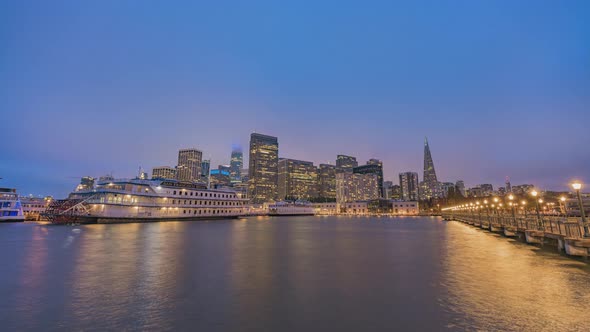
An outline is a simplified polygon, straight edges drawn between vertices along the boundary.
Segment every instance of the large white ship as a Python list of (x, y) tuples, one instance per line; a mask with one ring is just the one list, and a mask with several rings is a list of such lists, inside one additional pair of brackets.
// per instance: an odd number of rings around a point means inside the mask
[(306, 201), (297, 201), (293, 202), (285, 201), (281, 201), (276, 203), (268, 205), (268, 215), (273, 216), (283, 216), (306, 215), (314, 215), (315, 211), (313, 205)]
[(17, 193), (15, 189), (9, 188), (0, 188), (0, 222), (21, 222), (25, 220), (24, 216), (22, 206)]
[(235, 218), (245, 214), (247, 200), (240, 198), (236, 192), (228, 190), (217, 190), (207, 189), (204, 185), (179, 182), (172, 180), (157, 180), (121, 179), (117, 180), (99, 182), (96, 187), (79, 189), (71, 193), (67, 199), (61, 200), (54, 200), (43, 215), (53, 223), (106, 223), (204, 219), (223, 218)]

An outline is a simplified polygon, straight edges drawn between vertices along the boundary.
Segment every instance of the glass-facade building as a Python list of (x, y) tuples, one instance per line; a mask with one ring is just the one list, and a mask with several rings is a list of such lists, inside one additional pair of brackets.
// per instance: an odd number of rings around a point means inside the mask
[(243, 166), (243, 155), (241, 147), (240, 147), (235, 146), (232, 150), (230, 162), (230, 177), (232, 182), (241, 182), (242, 180), (241, 170)]
[(279, 159), (278, 166), (278, 200), (291, 199), (295, 200), (300, 199), (308, 200), (318, 196), (318, 184), (317, 169), (312, 162), (290, 159)]
[(383, 167), (382, 162), (376, 159), (370, 159), (366, 165), (358, 166), (353, 168), (353, 173), (360, 174), (373, 174), (377, 176), (379, 191), (379, 197), (385, 197), (383, 186), (383, 180), (384, 182), (383, 173)]
[(183, 149), (179, 151), (178, 158), (178, 163), (177, 167), (176, 176), (177, 180), (187, 182), (195, 182), (199, 181), (202, 173), (201, 173), (202, 151), (195, 149)]
[(327, 164), (320, 164), (318, 172), (318, 196), (323, 199), (336, 200), (336, 166)]
[(277, 137), (270, 136), (256, 133), (252, 133), (250, 138), (249, 161), (249, 170), (248, 195), (252, 203), (259, 204), (276, 200), (278, 195), (277, 189), (278, 179), (278, 141)]
[(421, 195), (423, 199), (435, 198), (440, 196), (440, 190), (439, 185), (436, 174), (433, 161), (428, 143), (427, 138), (425, 138), (424, 149), (424, 174)]
[(418, 173), (414, 172), (405, 172), (399, 174), (399, 179), (401, 195), (401, 199), (405, 201), (417, 201), (419, 198), (419, 188)]
[(336, 164), (337, 169), (340, 173), (340, 171), (350, 172), (352, 173), (353, 168), (358, 166), (358, 163), (355, 157), (344, 155), (337, 155)]

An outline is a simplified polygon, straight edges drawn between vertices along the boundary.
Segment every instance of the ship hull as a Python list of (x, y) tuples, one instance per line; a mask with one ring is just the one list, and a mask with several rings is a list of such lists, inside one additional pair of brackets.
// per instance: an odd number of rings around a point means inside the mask
[(81, 216), (77, 217), (71, 217), (53, 221), (52, 223), (57, 225), (62, 224), (111, 224), (134, 223), (144, 223), (182, 221), (182, 222), (189, 221), (205, 221), (212, 220), (235, 219), (242, 217), (243, 216), (209, 216), (173, 217), (151, 218), (108, 218), (96, 216)]

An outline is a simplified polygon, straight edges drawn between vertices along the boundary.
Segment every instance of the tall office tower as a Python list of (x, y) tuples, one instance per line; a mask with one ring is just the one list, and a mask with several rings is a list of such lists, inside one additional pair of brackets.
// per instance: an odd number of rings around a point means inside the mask
[(463, 180), (458, 180), (457, 182), (456, 180), (455, 186), (456, 192), (460, 193), (463, 197), (467, 197), (466, 194), (466, 190), (465, 185)]
[(424, 185), (424, 192), (423, 194), (425, 198), (432, 198), (439, 197), (439, 183), (437, 179), (436, 173), (427, 138), (425, 138), (424, 149), (424, 175), (423, 179)]
[(343, 171), (352, 173), (353, 168), (358, 166), (358, 163), (355, 157), (343, 155), (337, 155), (336, 165), (338, 172), (342, 172)]
[(507, 176), (506, 175), (505, 182), (505, 186), (506, 184), (505, 189), (506, 193), (510, 193), (512, 192), (512, 188), (510, 180), (511, 179)]
[(401, 186), (397, 185), (393, 185), (391, 189), (391, 199), (397, 200), (401, 200), (402, 198), (401, 190)]
[(252, 133), (250, 138), (249, 161), (249, 188), (248, 195), (252, 203), (257, 204), (273, 201), (277, 199), (278, 163), (278, 141), (277, 137), (254, 133)]
[(240, 146), (234, 146), (232, 150), (230, 162), (230, 177), (232, 182), (241, 182), (241, 170), (243, 166), (243, 155), (242, 150)]
[(152, 179), (175, 179), (176, 177), (176, 169), (172, 167), (168, 166), (161, 166), (159, 167), (154, 167), (152, 170)]
[(362, 174), (375, 174), (378, 180), (379, 192), (380, 197), (385, 197), (383, 186), (383, 166), (381, 161), (376, 159), (370, 159), (366, 165), (358, 166), (353, 168), (353, 173)]
[(210, 172), (210, 165), (211, 161), (209, 160), (203, 160), (201, 163), (201, 178), (202, 182), (207, 183)]
[(392, 194), (393, 182), (391, 181), (384, 181), (383, 184), (384, 195), (382, 196), (386, 199), (392, 199)]
[(405, 201), (417, 201), (419, 197), (418, 196), (419, 189), (418, 184), (418, 173), (414, 172), (399, 173), (399, 184), (401, 192), (401, 198)]
[(176, 171), (177, 180), (181, 181), (192, 182), (199, 181), (201, 176), (201, 172), (202, 152), (196, 149), (179, 149), (178, 159), (177, 172)]
[(378, 179), (376, 174), (364, 174), (343, 172), (336, 174), (336, 197), (338, 205), (348, 202), (377, 199), (380, 197), (379, 192)]
[(320, 164), (319, 166), (318, 183), (319, 191), (318, 195), (320, 198), (334, 200), (332, 199), (336, 199), (336, 166), (327, 164)]
[(278, 200), (287, 199), (302, 199), (307, 200), (318, 196), (318, 192), (317, 169), (312, 162), (289, 159), (279, 159), (278, 166)]

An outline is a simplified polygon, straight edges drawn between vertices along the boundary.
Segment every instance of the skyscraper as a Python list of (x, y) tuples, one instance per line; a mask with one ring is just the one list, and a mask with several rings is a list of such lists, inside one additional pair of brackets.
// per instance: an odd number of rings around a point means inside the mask
[(353, 168), (358, 166), (358, 163), (355, 157), (344, 155), (337, 155), (336, 165), (337, 169), (339, 172), (344, 171), (353, 173), (352, 172)]
[(234, 146), (232, 150), (230, 162), (230, 177), (232, 182), (240, 182), (241, 180), (241, 170), (243, 166), (243, 155), (242, 150), (240, 146)]
[(336, 199), (336, 166), (327, 164), (319, 164), (318, 183), (319, 191), (318, 195), (320, 198), (327, 199), (331, 200)]
[(419, 188), (418, 173), (414, 172), (406, 172), (404, 173), (400, 173), (399, 176), (401, 195), (401, 199), (407, 201), (414, 201), (418, 200), (419, 196), (418, 197)]
[(512, 192), (512, 188), (510, 180), (511, 179), (507, 176), (506, 175), (505, 182), (505, 186), (506, 184), (505, 189), (506, 193), (510, 193)]
[(278, 165), (278, 141), (277, 137), (254, 133), (252, 133), (250, 138), (249, 161), (249, 170), (248, 195), (252, 203), (257, 204), (272, 201), (277, 199)]
[(210, 167), (210, 160), (203, 160), (201, 163), (201, 176), (202, 182), (207, 183), (209, 179)]
[(347, 172), (343, 172), (336, 174), (336, 181), (337, 203), (342, 204), (348, 202), (377, 199), (380, 198), (377, 175), (373, 174), (356, 174)]
[(427, 138), (425, 138), (424, 149), (424, 175), (423, 179), (424, 185), (424, 197), (428, 198), (439, 197), (439, 184), (437, 178), (433, 161)]
[(375, 159), (370, 159), (366, 165), (358, 166), (353, 168), (353, 173), (362, 174), (374, 174), (377, 176), (379, 191), (379, 197), (385, 197), (383, 186), (383, 170), (382, 161)]
[(467, 197), (466, 194), (466, 190), (465, 185), (463, 180), (458, 180), (457, 182), (456, 180), (455, 186), (456, 192), (460, 193), (463, 197)]
[(278, 166), (278, 199), (308, 199), (317, 197), (318, 193), (317, 169), (312, 162), (290, 159), (279, 159)]
[(200, 181), (201, 171), (202, 151), (195, 149), (179, 149), (177, 172), (176, 171), (177, 180), (182, 181), (191, 182)]

